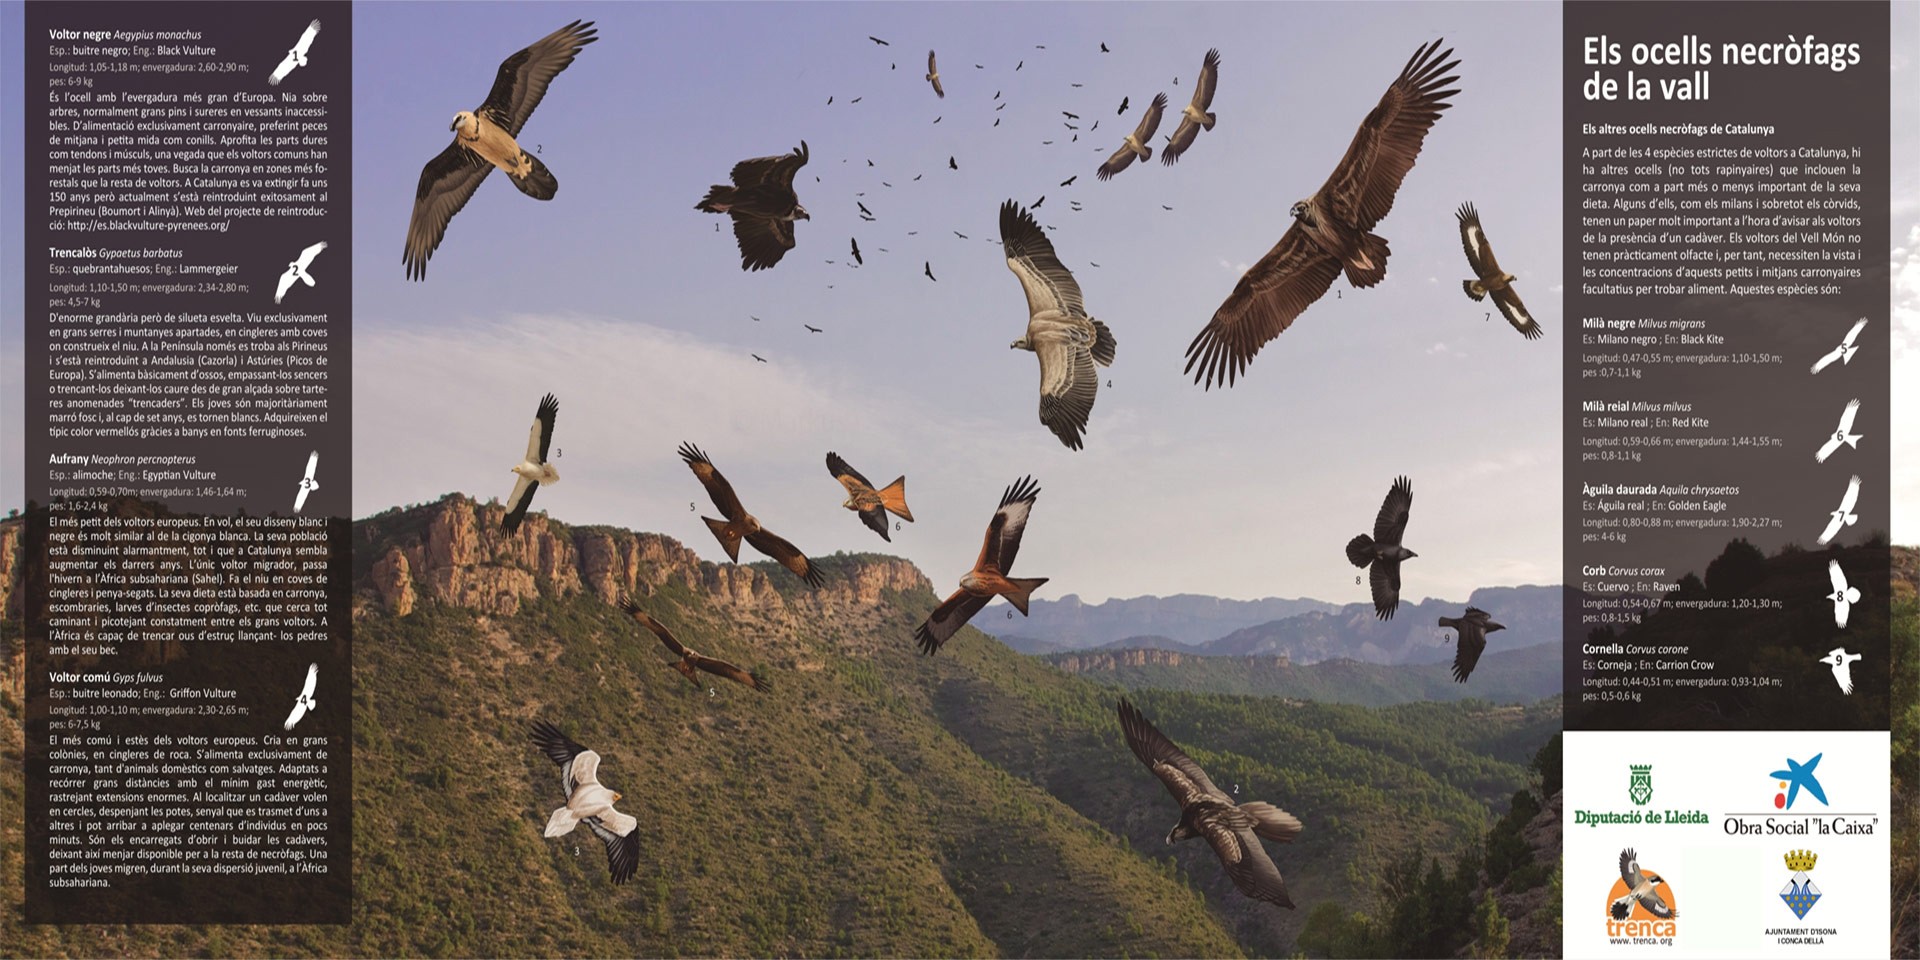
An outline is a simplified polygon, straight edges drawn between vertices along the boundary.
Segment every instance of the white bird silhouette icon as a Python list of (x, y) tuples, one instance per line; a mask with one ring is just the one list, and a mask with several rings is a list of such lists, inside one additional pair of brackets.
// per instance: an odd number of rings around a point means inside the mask
[(1834, 602), (1834, 613), (1836, 626), (1843, 629), (1847, 626), (1851, 604), (1859, 602), (1861, 595), (1860, 589), (1851, 586), (1837, 561), (1829, 560), (1830, 581), (1834, 591), (1827, 597)]
[(1833, 540), (1836, 535), (1845, 527), (1856, 523), (1858, 516), (1853, 511), (1858, 499), (1862, 479), (1857, 474), (1850, 478), (1849, 484), (1839, 508), (1830, 512), (1831, 520), (1823, 532), (1816, 540), (1817, 544), (1824, 546)]
[(1843, 648), (1835, 648), (1819, 661), (1831, 667), (1833, 675), (1843, 694), (1850, 695), (1854, 689), (1850, 674), (1850, 663), (1863, 659), (1861, 654), (1850, 654)]
[(313, 697), (317, 682), (317, 663), (309, 665), (302, 691), (297, 698), (294, 706), (284, 725), (284, 730), (291, 731), (307, 713), (317, 708), (317, 704)]
[(308, 62), (307, 54), (320, 29), (320, 21), (316, 19), (310, 23), (294, 46), (278, 64), (268, 79), (269, 85), (276, 85), (297, 67), (306, 66)]
[(1836, 430), (1823, 444), (1816, 453), (1816, 462), (1823, 463), (1843, 445), (1857, 448), (1857, 443), (1863, 435), (1851, 433), (1861, 402), (1854, 398), (1845, 408)]
[(303, 479), (300, 481), (293, 508), (295, 513), (301, 512), (308, 495), (311, 491), (317, 489), (318, 485), (314, 478), (317, 465), (318, 454), (315, 450), (310, 456)]
[(321, 242), (305, 248), (297, 259), (288, 263), (288, 268), (280, 277), (277, 284), (274, 303), (279, 304), (287, 291), (291, 288), (296, 280), (303, 282), (310, 287), (315, 286), (315, 280), (306, 270), (320, 252), (327, 248), (327, 243)]
[(1812, 365), (1811, 372), (1817, 374), (1837, 360), (1844, 365), (1850, 363), (1851, 358), (1859, 349), (1855, 341), (1867, 322), (1868, 318), (1861, 318), (1854, 324), (1838, 346), (1820, 358)]

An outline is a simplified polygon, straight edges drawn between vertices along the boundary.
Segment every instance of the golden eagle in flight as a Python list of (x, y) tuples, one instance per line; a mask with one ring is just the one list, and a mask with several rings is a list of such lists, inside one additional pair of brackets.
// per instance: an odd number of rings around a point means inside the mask
[(1476, 279), (1461, 281), (1467, 296), (1477, 302), (1491, 294), (1495, 304), (1511, 325), (1529, 340), (1543, 337), (1543, 330), (1527, 310), (1511, 285), (1517, 278), (1501, 269), (1482, 227), (1474, 204), (1463, 203), (1456, 213), (1464, 252)]

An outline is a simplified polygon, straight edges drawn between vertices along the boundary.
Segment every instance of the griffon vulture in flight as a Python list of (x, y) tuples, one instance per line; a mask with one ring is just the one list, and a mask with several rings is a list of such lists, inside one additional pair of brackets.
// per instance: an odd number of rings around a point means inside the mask
[(1130, 750), (1163, 784), (1181, 808), (1179, 820), (1165, 838), (1167, 844), (1197, 837), (1205, 839), (1238, 889), (1247, 897), (1293, 908), (1282, 877), (1259, 838), (1290, 844), (1303, 829), (1300, 820), (1285, 811), (1262, 801), (1240, 803), (1213, 784), (1203, 768), (1149, 722), (1124, 696), (1118, 706), (1119, 721)]
[(523, 461), (510, 469), (518, 478), (509, 499), (509, 510), (503, 521), (503, 531), (509, 536), (513, 535), (525, 517), (534, 494), (540, 486), (557, 483), (559, 479), (556, 467), (547, 460), (557, 413), (557, 399), (549, 392), (540, 402), (528, 436), (528, 443)]
[(1859, 495), (1862, 481), (1860, 475), (1855, 475), (1850, 478), (1849, 484), (1843, 496), (1842, 502), (1836, 510), (1830, 512), (1830, 522), (1816, 541), (1819, 545), (1824, 546), (1831, 542), (1844, 527), (1852, 525), (1857, 522), (1858, 516), (1854, 511)]
[(1828, 567), (1832, 592), (1827, 597), (1834, 602), (1834, 618), (1837, 628), (1844, 629), (1848, 623), (1851, 605), (1858, 602), (1861, 597), (1861, 590), (1850, 585), (1838, 561), (1830, 559)]
[(276, 86), (297, 67), (302, 67), (308, 64), (308, 53), (321, 28), (321, 22), (316, 18), (305, 29), (295, 44), (278, 64), (268, 77), (269, 84)]
[(321, 242), (305, 247), (297, 258), (289, 263), (287, 268), (278, 279), (274, 299), (275, 305), (281, 303), (284, 296), (297, 280), (310, 287), (316, 286), (314, 278), (309, 274), (308, 269), (320, 252), (327, 248), (327, 243)]
[(1452, 667), (1454, 678), (1457, 682), (1464, 683), (1475, 667), (1486, 646), (1488, 633), (1504, 629), (1504, 625), (1491, 621), (1489, 613), (1474, 607), (1468, 607), (1461, 618), (1440, 617), (1438, 623), (1441, 627), (1454, 629), (1457, 633), (1456, 654)]
[(1527, 310), (1512, 286), (1515, 277), (1501, 269), (1484, 232), (1473, 203), (1462, 203), (1456, 213), (1463, 249), (1476, 279), (1461, 281), (1467, 296), (1477, 302), (1491, 293), (1495, 304), (1511, 325), (1529, 340), (1540, 338), (1544, 331)]
[(925, 80), (931, 84), (939, 98), (944, 98), (944, 92), (937, 66), (935, 51), (929, 50)]
[(462, 209), (484, 178), (496, 167), (502, 170), (519, 190), (537, 200), (551, 200), (558, 183), (539, 158), (523, 150), (516, 140), (531, 113), (541, 103), (554, 76), (568, 67), (584, 46), (598, 39), (591, 22), (575, 21), (504, 60), (486, 100), (475, 110), (457, 112), (449, 129), (455, 132), (453, 143), (425, 165), (420, 178), (402, 259), (409, 279), (423, 280), (427, 262), (442, 241), (450, 219)]
[(1420, 48), (1361, 124), (1344, 157), (1317, 193), (1291, 206), (1294, 223), (1271, 250), (1238, 281), (1232, 293), (1188, 347), (1186, 368), (1199, 384), (1231, 386), (1262, 346), (1285, 330), (1302, 311), (1319, 299), (1343, 270), (1355, 288), (1371, 287), (1385, 277), (1389, 250), (1387, 241), (1369, 231), (1390, 212), (1398, 189), (1419, 155), (1425, 136), (1457, 89), (1440, 89), (1458, 78), (1444, 73), (1459, 63), (1445, 60), (1453, 51), (1435, 54), (1439, 40)]
[(307, 713), (317, 709), (317, 703), (313, 697), (317, 686), (317, 662), (309, 665), (301, 692), (297, 695), (295, 704), (283, 725), (283, 730), (290, 731), (302, 720)]
[(1842, 342), (1831, 351), (1820, 358), (1811, 366), (1811, 373), (1817, 374), (1836, 361), (1846, 365), (1850, 364), (1851, 357), (1858, 351), (1857, 338), (1868, 322), (1868, 318), (1861, 318), (1855, 322), (1844, 337)]
[(1201, 130), (1212, 131), (1216, 122), (1216, 115), (1208, 111), (1214, 95), (1219, 63), (1219, 53), (1210, 48), (1203, 61), (1203, 65), (1190, 103), (1183, 108), (1179, 124), (1162, 153), (1162, 164), (1173, 165), (1195, 141)]
[(636, 819), (613, 808), (623, 795), (602, 786), (596, 777), (601, 756), (572, 740), (550, 723), (538, 720), (531, 730), (531, 739), (551, 761), (560, 767), (562, 790), (568, 801), (551, 814), (543, 835), (550, 838), (569, 834), (582, 822), (604, 843), (612, 882), (618, 886), (633, 878), (638, 866), (639, 844)]
[(1863, 435), (1851, 433), (1861, 403), (1857, 398), (1847, 403), (1835, 432), (1823, 444), (1816, 453), (1816, 462), (1823, 463), (1843, 445), (1857, 449), (1857, 442)]
[(643, 610), (628, 595), (622, 594), (618, 600), (619, 607), (633, 619), (655, 635), (668, 650), (681, 659), (670, 665), (698, 687), (703, 685), (696, 672), (704, 672), (745, 685), (763, 693), (770, 692), (771, 686), (763, 678), (729, 662), (704, 656), (681, 643), (666, 627)]
[(1401, 542), (1409, 517), (1411, 494), (1410, 480), (1403, 476), (1397, 479), (1385, 498), (1377, 515), (1371, 538), (1365, 534), (1357, 535), (1346, 546), (1346, 556), (1355, 567), (1371, 567), (1369, 575), (1372, 597), (1377, 617), (1382, 620), (1391, 619), (1396, 612), (1399, 600), (1401, 562), (1418, 555), (1402, 546)]
[(1107, 180), (1130, 166), (1136, 157), (1143, 161), (1151, 160), (1153, 149), (1149, 144), (1159, 125), (1168, 100), (1164, 93), (1159, 93), (1142, 115), (1135, 131), (1126, 136), (1121, 147), (1116, 151), (1098, 168), (1096, 174), (1099, 180)]
[(1007, 488), (987, 528), (981, 551), (974, 566), (960, 581), (960, 589), (949, 596), (916, 630), (915, 638), (922, 653), (933, 654), (995, 596), (1003, 596), (1026, 616), (1030, 594), (1050, 578), (1015, 579), (1007, 577), (1018, 551), (1025, 526), (1040, 488), (1030, 477), (1024, 477)]
[(1655, 917), (1669, 920), (1675, 916), (1673, 909), (1661, 898), (1656, 888), (1664, 882), (1657, 874), (1648, 877), (1638, 866), (1636, 852), (1632, 847), (1622, 851), (1619, 862), (1621, 876), (1628, 893), (1609, 904), (1609, 914), (1616, 920), (1626, 920), (1631, 913), (1633, 905), (1637, 903)]
[(771, 268), (795, 245), (794, 221), (811, 219), (792, 187), (794, 176), (809, 160), (808, 146), (803, 140), (799, 147), (789, 154), (751, 159), (736, 163), (730, 174), (732, 185), (713, 185), (696, 209), (706, 212), (731, 215), (744, 270), (753, 271)]
[(1029, 317), (1025, 335), (1009, 346), (1035, 352), (1041, 369), (1039, 419), (1070, 449), (1082, 449), (1082, 437), (1094, 402), (1099, 379), (1095, 365), (1109, 366), (1115, 357), (1116, 340), (1105, 324), (1088, 316), (1078, 284), (1057, 257), (1052, 246), (1029, 212), (1009, 199), (1000, 209), (1000, 230), (1008, 267), (1019, 280), (1028, 301)]
[(725, 517), (725, 521), (702, 517), (703, 521), (720, 542), (731, 561), (738, 563), (739, 544), (743, 538), (761, 553), (776, 561), (815, 588), (821, 585), (824, 577), (794, 545), (763, 528), (757, 518), (747, 513), (727, 480), (711, 463), (705, 454), (690, 443), (683, 443), (677, 451), (705, 488), (714, 504)]
[(843, 485), (849, 495), (842, 506), (857, 513), (866, 525), (890, 543), (890, 534), (885, 513), (891, 512), (909, 523), (914, 519), (906, 502), (904, 490), (905, 478), (901, 476), (884, 488), (875, 489), (869, 481), (836, 453), (828, 452), (826, 462), (830, 474)]

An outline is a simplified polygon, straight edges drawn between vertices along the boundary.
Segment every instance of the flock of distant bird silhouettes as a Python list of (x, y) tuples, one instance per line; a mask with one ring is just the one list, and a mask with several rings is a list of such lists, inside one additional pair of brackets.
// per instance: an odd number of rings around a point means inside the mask
[[(1433, 124), (1449, 105), (1457, 60), (1436, 41), (1419, 48), (1359, 127), (1344, 157), (1318, 192), (1291, 206), (1292, 224), (1275, 246), (1248, 271), (1188, 348), (1186, 369), (1203, 388), (1232, 386), (1258, 351), (1326, 292), (1343, 272), (1354, 289), (1373, 287), (1385, 278), (1390, 245), (1371, 230), (1387, 215)], [(556, 177), (516, 139), (551, 82), (597, 36), (592, 23), (575, 21), (503, 61), (485, 102), (452, 120), (453, 142), (423, 169), (402, 257), (409, 279), (421, 280), (451, 221), (491, 171), (498, 168), (527, 196), (549, 201), (558, 189)], [(1010, 346), (1035, 353), (1041, 373), (1039, 419), (1069, 449), (1081, 450), (1099, 382), (1097, 367), (1113, 363), (1117, 339), (1088, 312), (1079, 286), (1033, 215), (1045, 196), (1024, 207), (1010, 199), (1000, 206), (1000, 245), (1028, 301), (1027, 332)], [(1248, 897), (1292, 908), (1283, 880), (1258, 838), (1288, 843), (1303, 829), (1299, 819), (1265, 802), (1241, 803), (1215, 786), (1198, 765), (1123, 698), (1117, 716), (1128, 746), (1178, 801), (1182, 815), (1166, 841), (1205, 838), (1233, 882)], [(796, 244), (795, 224), (811, 219), (793, 184), (811, 154), (805, 141), (787, 154), (743, 160), (732, 167), (727, 184), (713, 185), (695, 208), (730, 217), (743, 271), (773, 269)], [(1031, 594), (1048, 579), (1009, 576), (1040, 487), (1029, 475), (1008, 486), (990, 520), (976, 563), (913, 634), (920, 651), (933, 654), (997, 595), (1026, 615)], [(560, 769), (566, 804), (552, 812), (544, 834), (560, 837), (584, 822), (604, 843), (614, 883), (630, 880), (640, 860), (636, 820), (613, 807), (621, 796), (598, 782), (599, 756), (543, 721), (533, 727), (532, 740)], [(685, 443), (678, 452), (723, 516), (702, 519), (734, 563), (742, 540), (815, 588), (824, 576), (800, 549), (760, 525), (703, 450)], [(1389, 620), (1398, 609), (1402, 562), (1418, 556), (1402, 544), (1412, 501), (1411, 481), (1401, 476), (1387, 493), (1371, 533), (1355, 536), (1345, 549), (1350, 563), (1368, 570), (1376, 617)], [(1462, 246), (1474, 277), (1461, 285), (1475, 302), (1490, 296), (1504, 317), (1530, 341), (1543, 335), (1492, 252), (1472, 203), (1456, 213)], [(551, 393), (540, 400), (501, 529), (515, 534), (537, 490), (560, 479), (549, 455), (559, 403)], [(878, 489), (836, 453), (827, 454), (827, 467), (847, 493), (843, 506), (889, 542), (888, 514), (910, 522), (904, 476)], [(702, 672), (767, 693), (772, 685), (761, 675), (689, 649), (633, 599), (622, 595), (618, 605), (677, 658), (670, 665), (699, 686)], [(1218, 50), (1207, 51), (1190, 102), (1160, 153), (1170, 167), (1218, 122), (1211, 109), (1221, 64)], [(1119, 147), (1094, 172), (1102, 182), (1151, 157), (1168, 98), (1159, 92)], [(1471, 606), (1462, 617), (1438, 621), (1458, 635), (1453, 676), (1465, 683), (1498, 623)], [(941, 100), (947, 95), (935, 52), (929, 50), (925, 80)], [(865, 262), (856, 237), (849, 246), (854, 266)], [(864, 203), (856, 202), (863, 222), (877, 219)], [(922, 274), (937, 282), (928, 260)]]

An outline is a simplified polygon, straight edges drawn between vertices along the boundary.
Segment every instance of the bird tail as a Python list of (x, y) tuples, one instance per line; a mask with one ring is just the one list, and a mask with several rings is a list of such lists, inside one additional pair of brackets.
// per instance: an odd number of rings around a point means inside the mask
[(1013, 591), (1004, 595), (1025, 617), (1029, 612), (1028, 606), (1031, 593), (1040, 586), (1048, 582), (1049, 578), (1028, 578), (1024, 579), (1008, 578), (1007, 582), (1013, 587)]
[(914, 519), (905, 499), (905, 479), (902, 475), (890, 484), (876, 492), (880, 498), (884, 508), (911, 523)]
[(1388, 243), (1383, 237), (1367, 232), (1362, 237), (1357, 250), (1347, 258), (1345, 266), (1346, 275), (1351, 285), (1357, 288), (1372, 287), (1384, 279), (1390, 251)]
[(1486, 294), (1486, 288), (1477, 280), (1463, 280), (1462, 285), (1468, 297), (1477, 302), (1483, 300)]
[(541, 464), (540, 475), (537, 482), (543, 485), (550, 485), (558, 482), (559, 476), (556, 468), (551, 462)]
[(1239, 805), (1239, 810), (1254, 820), (1253, 829), (1256, 834), (1272, 841), (1284, 843), (1290, 842), (1302, 831), (1302, 825), (1298, 818), (1266, 802), (1255, 801)]
[(573, 831), (579, 821), (567, 806), (562, 806), (553, 811), (545, 828), (543, 836), (548, 838), (565, 835)]
[(1214, 128), (1216, 121), (1216, 114), (1212, 112), (1205, 113), (1201, 125), (1203, 130), (1210, 131)]
[(738, 562), (739, 547), (741, 539), (741, 532), (729, 522), (703, 517), (704, 522), (719, 541), (728, 555), (731, 561)]
[(1374, 543), (1371, 537), (1365, 534), (1361, 534), (1350, 540), (1345, 549), (1347, 557), (1352, 564), (1357, 567), (1365, 567), (1373, 560), (1372, 550)]
[(1097, 319), (1092, 321), (1095, 328), (1095, 340), (1091, 351), (1094, 358), (1100, 365), (1110, 366), (1114, 359), (1117, 346), (1117, 341), (1107, 326)]
[(1143, 163), (1151, 160), (1154, 152), (1153, 146), (1142, 144), (1138, 149), (1139, 156)]
[(1633, 897), (1621, 897), (1611, 903), (1609, 909), (1610, 915), (1617, 920), (1624, 920), (1630, 914)]
[(529, 172), (524, 176), (509, 176), (515, 186), (525, 194), (537, 200), (551, 200), (557, 191), (558, 184), (556, 179), (539, 158), (523, 151), (520, 157), (529, 163)]
[(697, 210), (712, 213), (727, 213), (735, 201), (736, 193), (734, 186), (722, 185), (713, 185), (705, 196), (696, 206)]

